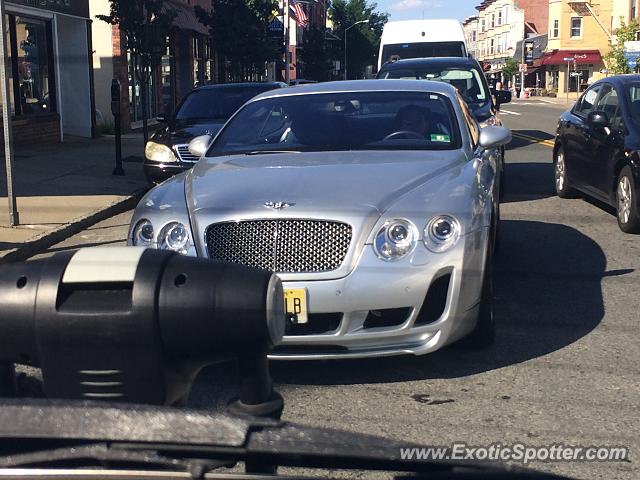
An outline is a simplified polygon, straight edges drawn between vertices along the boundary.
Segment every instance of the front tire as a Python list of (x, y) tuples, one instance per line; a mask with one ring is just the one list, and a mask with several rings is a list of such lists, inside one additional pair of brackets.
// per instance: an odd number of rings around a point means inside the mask
[(630, 166), (625, 166), (621, 171), (618, 177), (616, 192), (617, 220), (620, 229), (626, 233), (640, 233), (640, 216), (638, 211), (635, 185), (633, 176)]
[(554, 158), (554, 176), (556, 193), (559, 198), (574, 198), (576, 193), (569, 185), (566, 166), (564, 150), (561, 145), (556, 151)]

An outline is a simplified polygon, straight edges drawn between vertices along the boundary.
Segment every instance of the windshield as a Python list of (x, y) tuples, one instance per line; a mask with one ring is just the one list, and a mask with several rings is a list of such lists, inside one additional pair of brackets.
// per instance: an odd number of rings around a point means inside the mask
[(448, 83), (457, 88), (467, 103), (484, 105), (489, 101), (490, 95), (481, 79), (481, 73), (477, 70), (473, 68), (448, 68), (426, 67), (416, 67), (414, 68), (391, 68), (380, 72), (377, 78), (384, 79), (411, 79), (441, 81)]
[(179, 109), (175, 117), (177, 121), (199, 120), (203, 119), (210, 120), (227, 120), (239, 108), (250, 99), (259, 94), (272, 88), (271, 86), (253, 87), (245, 87), (205, 88), (192, 91), (186, 98)]
[(240, 111), (222, 132), (209, 151), (208, 156), (272, 150), (303, 151), (373, 149), (418, 149), (431, 150), (460, 148), (459, 133), (450, 101), (440, 94), (421, 92), (354, 92), (348, 93), (314, 94), (279, 97), (252, 102)]
[(635, 123), (640, 124), (640, 83), (633, 83), (627, 87), (629, 101), (630, 111), (631, 116)]
[(390, 44), (384, 45), (382, 51), (382, 63), (389, 61), (396, 61), (402, 59), (417, 58), (440, 57), (465, 57), (465, 48), (463, 42), (423, 42), (421, 43), (412, 43)]

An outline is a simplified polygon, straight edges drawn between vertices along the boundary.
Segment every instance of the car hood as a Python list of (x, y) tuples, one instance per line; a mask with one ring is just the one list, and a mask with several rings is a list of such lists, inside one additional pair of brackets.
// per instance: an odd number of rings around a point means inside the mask
[(404, 195), (434, 178), (445, 174), (466, 161), (465, 155), (459, 150), (447, 151), (364, 151), (293, 153), (256, 155), (241, 155), (202, 159), (186, 178), (186, 191), (191, 213), (205, 212), (224, 215), (230, 213), (253, 216), (267, 211), (266, 202), (283, 202), (296, 206), (287, 210), (297, 216), (314, 217), (332, 213), (367, 216), (373, 214), (380, 215)]
[(168, 126), (159, 131), (153, 136), (153, 140), (157, 142), (169, 145), (174, 145), (183, 143), (187, 143), (192, 139), (200, 135), (208, 134), (214, 136), (222, 127), (226, 121), (222, 120), (219, 121), (212, 121), (200, 123), (183, 123), (179, 122)]

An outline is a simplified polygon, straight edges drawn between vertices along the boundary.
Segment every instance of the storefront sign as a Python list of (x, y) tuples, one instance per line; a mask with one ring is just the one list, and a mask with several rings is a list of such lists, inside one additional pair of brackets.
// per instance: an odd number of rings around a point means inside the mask
[(63, 13), (88, 18), (89, 16), (89, 5), (88, 0), (11, 0), (7, 2), (7, 6), (13, 4)]

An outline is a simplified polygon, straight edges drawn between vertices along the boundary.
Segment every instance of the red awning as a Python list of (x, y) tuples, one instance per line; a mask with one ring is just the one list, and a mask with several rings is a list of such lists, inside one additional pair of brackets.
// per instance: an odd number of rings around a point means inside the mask
[(559, 65), (566, 64), (565, 58), (574, 58), (576, 64), (598, 64), (602, 62), (602, 58), (599, 50), (570, 51), (566, 50), (556, 50), (556, 51), (545, 53), (542, 59), (541, 65)]

